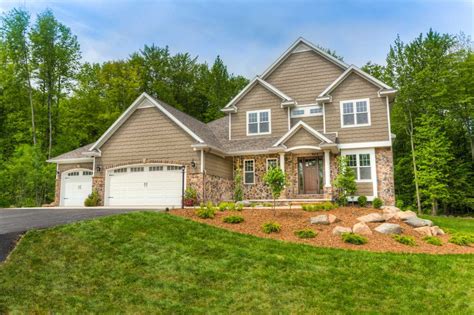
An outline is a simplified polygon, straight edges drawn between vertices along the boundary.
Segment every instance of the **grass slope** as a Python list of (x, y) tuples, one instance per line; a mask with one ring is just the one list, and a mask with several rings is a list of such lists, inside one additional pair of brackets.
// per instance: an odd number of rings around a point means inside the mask
[(433, 221), (434, 225), (437, 225), (451, 232), (474, 233), (474, 219), (470, 218), (454, 217), (432, 216), (428, 215), (422, 215), (423, 218)]
[(384, 313), (474, 313), (474, 260), (472, 255), (444, 256), (397, 254), (386, 254), (318, 248), (241, 235), (165, 214), (153, 213), (131, 213), (68, 225), (47, 230), (29, 232), (6, 263), (0, 266), (0, 311), (41, 312), (48, 310), (56, 312), (94, 312), (121, 313), (125, 312), (208, 313), (355, 313), (359, 312)]

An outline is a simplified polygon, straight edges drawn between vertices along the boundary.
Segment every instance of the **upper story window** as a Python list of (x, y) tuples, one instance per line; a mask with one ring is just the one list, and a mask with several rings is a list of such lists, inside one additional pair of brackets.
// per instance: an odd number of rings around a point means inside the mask
[(323, 114), (322, 111), (322, 107), (319, 105), (311, 105), (313, 106), (297, 107), (292, 109), (291, 113), (291, 117), (294, 118), (304, 117), (313, 116), (320, 116)]
[(370, 104), (369, 99), (362, 99), (358, 100), (341, 101), (340, 105), (341, 119), (341, 128), (353, 127), (366, 126), (370, 126)]
[(271, 134), (271, 112), (269, 109), (267, 110), (251, 111), (247, 112), (247, 135), (254, 135)]

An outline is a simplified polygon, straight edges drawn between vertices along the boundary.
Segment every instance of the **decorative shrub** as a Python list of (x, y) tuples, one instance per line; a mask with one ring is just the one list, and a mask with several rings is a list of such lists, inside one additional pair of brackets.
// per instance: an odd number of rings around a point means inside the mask
[(349, 201), (348, 202), (348, 198), (344, 196), (341, 196), (336, 199), (336, 202), (339, 206), (343, 207), (347, 206)]
[(365, 207), (367, 204), (367, 197), (365, 196), (359, 196), (357, 200), (359, 206), (361, 207)]
[(195, 214), (200, 218), (206, 219), (209, 218), (214, 218), (215, 214), (217, 210), (218, 209), (213, 206), (212, 202), (208, 202), (206, 205), (202, 204), (201, 204), (200, 208), (199, 208), (195, 210)]
[(336, 205), (330, 202), (323, 202), (325, 203), (311, 204), (304, 204), (300, 207), (302, 207), (302, 210), (310, 212), (317, 211), (328, 211), (336, 208)]
[(372, 204), (375, 209), (380, 209), (383, 205), (383, 201), (379, 198), (375, 197), (372, 203)]
[(262, 228), (263, 232), (268, 234), (272, 233), (276, 233), (281, 231), (281, 225), (277, 223), (271, 222), (267, 222), (262, 225)]
[(242, 201), (243, 199), (243, 184), (242, 171), (240, 167), (237, 167), (234, 174), (234, 191), (233, 195), (234, 199), (235, 202)]
[(243, 203), (237, 203), (234, 205), (234, 209), (231, 210), (242, 211), (243, 209), (243, 205), (244, 207)]
[(414, 238), (410, 236), (394, 235), (391, 237), (398, 242), (405, 245), (412, 246), (416, 246), (416, 242)]
[(469, 245), (474, 243), (474, 234), (459, 233), (455, 233), (450, 239), (449, 242), (457, 245), (464, 246), (469, 246)]
[(89, 207), (95, 206), (99, 206), (101, 202), (101, 199), (97, 190), (93, 190), (91, 194), (86, 198), (84, 202), (84, 206)]
[(358, 245), (362, 245), (367, 243), (368, 239), (360, 235), (353, 233), (343, 233), (341, 236), (343, 241), (347, 243)]
[(235, 210), (235, 203), (231, 202), (221, 202), (218, 206), (218, 207), (220, 211), (231, 210)]
[(357, 190), (356, 179), (356, 175), (353, 169), (349, 167), (348, 162), (348, 158), (344, 156), (340, 156), (337, 158), (338, 170), (339, 170), (336, 177), (334, 181), (334, 186), (337, 190), (338, 199), (341, 199), (342, 204), (339, 205), (346, 206), (347, 204), (348, 197), (353, 196)]
[(312, 238), (316, 237), (317, 233), (312, 230), (308, 229), (301, 229), (303, 230), (298, 230), (294, 232), (295, 235), (300, 238), (305, 239)]
[(194, 188), (190, 187), (189, 187), (185, 190), (184, 197), (184, 205), (187, 206), (192, 206), (196, 203), (197, 199), (197, 192)]
[(404, 208), (404, 204), (403, 200), (398, 199), (397, 201), (396, 199), (396, 206), (397, 208), (402, 209)]
[(425, 236), (423, 239), (425, 242), (432, 245), (441, 246), (442, 244), (441, 240), (437, 237), (433, 236)]
[(223, 222), (225, 223), (236, 224), (240, 223), (244, 221), (244, 218), (241, 216), (233, 215), (235, 216), (228, 216), (223, 218)]

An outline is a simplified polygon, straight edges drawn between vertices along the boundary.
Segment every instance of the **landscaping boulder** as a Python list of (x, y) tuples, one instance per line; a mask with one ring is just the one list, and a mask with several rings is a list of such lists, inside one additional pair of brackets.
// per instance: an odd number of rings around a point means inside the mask
[(427, 226), (422, 226), (424, 227), (418, 227), (413, 230), (424, 236), (430, 236), (434, 235), (432, 233), (431, 227)]
[(330, 223), (328, 216), (329, 215), (318, 215), (318, 216), (310, 218), (310, 223), (312, 224), (329, 225)]
[(249, 207), (251, 206), (251, 202), (246, 200), (242, 201), (237, 201), (236, 203), (237, 205), (240, 204), (244, 207)]
[(372, 232), (368, 226), (364, 222), (360, 222), (356, 224), (355, 224), (352, 229), (353, 233), (359, 234), (362, 235), (371, 235), (372, 233)]
[(417, 217), (416, 213), (412, 211), (408, 210), (409, 211), (400, 211), (395, 213), (394, 218), (400, 220), (406, 220), (413, 217)]
[(366, 223), (373, 222), (384, 222), (385, 220), (381, 214), (377, 213), (373, 213), (363, 216), (357, 218), (358, 221)]
[(405, 223), (413, 227), (418, 227), (431, 226), (433, 225), (432, 221), (416, 217), (412, 217), (404, 221)]
[(348, 227), (337, 226), (332, 230), (332, 234), (335, 235), (342, 235), (344, 233), (351, 233), (352, 231), (352, 229)]
[(401, 226), (397, 224), (389, 223), (384, 223), (375, 228), (375, 232), (376, 231), (383, 234), (401, 234), (402, 230)]
[(328, 220), (330, 224), (340, 221), (335, 215), (331, 214), (328, 215)]
[(383, 213), (382, 215), (383, 217), (386, 221), (391, 219), (392, 218), (396, 215), (396, 213), (401, 211), (400, 209), (394, 206), (385, 206), (381, 209), (383, 209)]
[(429, 229), (431, 229), (431, 232), (433, 236), (444, 235), (445, 233), (442, 229), (437, 226), (433, 226)]

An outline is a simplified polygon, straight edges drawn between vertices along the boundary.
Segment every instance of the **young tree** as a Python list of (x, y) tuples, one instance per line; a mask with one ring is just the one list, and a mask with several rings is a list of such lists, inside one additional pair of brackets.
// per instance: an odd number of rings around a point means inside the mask
[(270, 189), (273, 199), (273, 211), (275, 216), (276, 199), (279, 198), (287, 183), (286, 175), (280, 167), (271, 167), (264, 175), (263, 179), (265, 183)]
[(237, 167), (236, 171), (235, 169), (234, 180), (234, 192), (233, 197), (235, 202), (244, 200), (243, 199), (243, 190), (242, 179), (243, 181), (242, 175), (242, 171), (240, 167)]
[(335, 188), (337, 188), (338, 192), (338, 198), (339, 202), (343, 205), (347, 205), (348, 197), (354, 196), (355, 192), (357, 191), (357, 187), (355, 179), (355, 173), (353, 169), (348, 166), (348, 159), (344, 156), (340, 156), (337, 158), (338, 168), (338, 173), (335, 179), (334, 184)]

